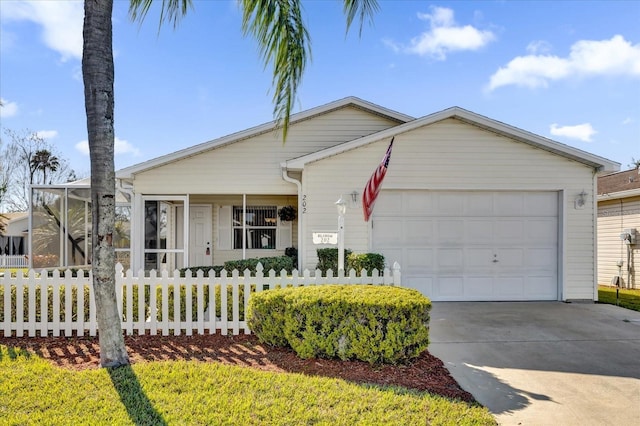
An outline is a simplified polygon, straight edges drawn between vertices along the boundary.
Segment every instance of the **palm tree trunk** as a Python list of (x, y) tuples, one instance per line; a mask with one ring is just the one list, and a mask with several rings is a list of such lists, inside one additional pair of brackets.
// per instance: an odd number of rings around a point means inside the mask
[(130, 364), (124, 343), (121, 322), (118, 310), (115, 289), (115, 251), (112, 245), (112, 238), (115, 228), (115, 182), (114, 149), (114, 71), (112, 45), (112, 20), (113, 0), (85, 0), (84, 5), (85, 12), (83, 32), (84, 39), (82, 67), (85, 93), (85, 103), (91, 166), (92, 238), (93, 258), (92, 268), (100, 347), (100, 362), (103, 367), (109, 367)]

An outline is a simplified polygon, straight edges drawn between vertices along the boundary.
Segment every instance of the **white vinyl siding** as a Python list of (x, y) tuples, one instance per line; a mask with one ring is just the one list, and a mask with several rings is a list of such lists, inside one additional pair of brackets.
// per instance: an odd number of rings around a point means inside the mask
[(287, 141), (283, 143), (281, 131), (272, 131), (173, 162), (135, 175), (134, 183), (137, 193), (162, 193), (167, 194), (184, 193), (186, 188), (190, 194), (283, 194), (296, 195), (296, 186), (282, 180), (281, 162), (298, 157), (391, 127), (399, 123), (351, 106), (326, 113), (305, 121), (295, 123), (289, 130)]
[[(599, 201), (598, 206), (598, 285), (611, 285), (613, 277), (618, 276), (619, 272), (617, 262), (622, 261), (621, 275), (624, 281), (625, 288), (629, 280), (627, 269), (627, 245), (619, 238), (624, 229), (635, 228), (640, 232), (640, 196), (636, 196), (613, 200)], [(635, 271), (640, 271), (640, 242), (632, 247), (631, 259), (635, 264)], [(637, 279), (637, 272), (630, 275), (632, 288), (640, 288), (640, 280)]]
[[(455, 119), (449, 119), (396, 135), (389, 168), (382, 189), (413, 189), (443, 191), (553, 191), (560, 194), (559, 217), (560, 237), (559, 248), (562, 261), (558, 266), (559, 278), (563, 284), (560, 299), (595, 299), (595, 270), (594, 235), (595, 229), (594, 184), (593, 169), (580, 163), (508, 138)], [(312, 232), (331, 230), (337, 228), (337, 215), (334, 203), (342, 195), (346, 196), (354, 191), (358, 191), (358, 204), (348, 208), (345, 220), (345, 246), (357, 252), (366, 252), (371, 249), (370, 224), (364, 222), (361, 201), (364, 186), (386, 151), (390, 139), (385, 139), (306, 165), (303, 174), (303, 195), (306, 199), (307, 209), (302, 231), (304, 236), (303, 268), (314, 268), (317, 262), (316, 249), (311, 240)], [(574, 198), (583, 190), (587, 192), (586, 205), (581, 209), (574, 209)], [(386, 259), (387, 266), (391, 266), (395, 259)], [(373, 220), (374, 225), (376, 212), (374, 207)]]

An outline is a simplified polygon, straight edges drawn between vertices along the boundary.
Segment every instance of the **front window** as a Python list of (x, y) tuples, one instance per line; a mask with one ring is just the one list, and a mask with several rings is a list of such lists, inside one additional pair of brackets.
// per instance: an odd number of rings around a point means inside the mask
[(276, 244), (277, 226), (278, 222), (277, 217), (277, 206), (247, 206), (243, 212), (243, 206), (233, 206), (233, 249), (240, 249), (244, 247), (248, 249), (276, 249)]

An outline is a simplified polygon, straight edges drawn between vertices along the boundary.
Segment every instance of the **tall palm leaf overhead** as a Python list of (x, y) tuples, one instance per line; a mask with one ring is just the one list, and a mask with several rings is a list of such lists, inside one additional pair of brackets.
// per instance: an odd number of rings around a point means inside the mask
[[(83, 57), (82, 64), (91, 166), (91, 177), (93, 278), (102, 366), (117, 366), (129, 363), (123, 338), (115, 291), (115, 251), (113, 245), (115, 229), (114, 102), (114, 75), (112, 33), (113, 0), (84, 0), (85, 15), (83, 29)], [(289, 117), (293, 109), (294, 102), (310, 52), (310, 39), (302, 19), (301, 0), (238, 0), (242, 13), (242, 29), (245, 35), (251, 35), (257, 40), (265, 66), (273, 65), (274, 107), (274, 117), (282, 125), (284, 141), (289, 127)], [(357, 16), (362, 25), (367, 18), (371, 19), (377, 8), (377, 0), (343, 0), (348, 29)], [(155, 0), (161, 3), (160, 23), (169, 22), (175, 27), (183, 16), (193, 7), (192, 0)], [(133, 19), (142, 22), (153, 4), (154, 0), (130, 0), (130, 14)]]
[[(301, 0), (237, 0), (243, 16), (242, 23), (243, 34), (253, 36), (258, 43), (261, 56), (266, 67), (273, 66), (273, 92), (274, 116), (277, 122), (282, 125), (283, 140), (286, 140), (289, 126), (289, 118), (293, 110), (295, 99), (307, 62), (311, 57), (311, 41), (303, 20)], [(131, 0), (129, 12), (133, 20), (143, 21), (154, 3), (161, 2), (160, 23), (167, 22), (176, 27), (181, 19), (193, 8), (192, 0)], [(365, 21), (371, 22), (378, 9), (377, 0), (343, 0), (343, 9), (346, 16), (346, 26), (347, 32), (356, 18), (360, 21), (360, 33)]]

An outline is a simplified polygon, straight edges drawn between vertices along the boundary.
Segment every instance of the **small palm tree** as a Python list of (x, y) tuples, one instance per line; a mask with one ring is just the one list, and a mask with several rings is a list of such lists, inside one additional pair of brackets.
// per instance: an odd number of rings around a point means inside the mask
[(42, 149), (35, 152), (34, 156), (30, 160), (32, 170), (41, 170), (43, 177), (43, 184), (52, 183), (47, 181), (47, 170), (53, 172), (57, 171), (60, 166), (59, 159), (48, 150)]

